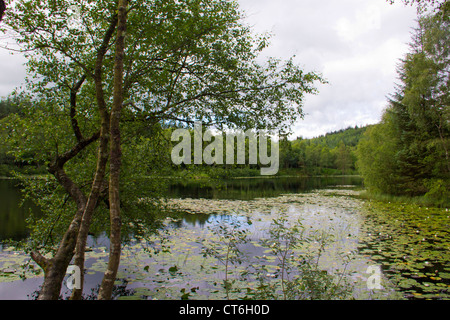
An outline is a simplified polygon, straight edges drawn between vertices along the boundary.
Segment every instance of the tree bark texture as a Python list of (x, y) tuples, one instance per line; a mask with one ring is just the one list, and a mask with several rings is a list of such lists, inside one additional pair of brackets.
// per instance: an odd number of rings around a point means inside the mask
[(56, 252), (53, 258), (49, 259), (45, 258), (38, 252), (32, 252), (31, 256), (36, 263), (44, 270), (44, 281), (38, 296), (38, 300), (55, 300), (59, 298), (62, 284), (67, 269), (73, 256), (80, 224), (85, 207), (86, 199), (84, 195), (76, 185), (66, 174), (63, 168), (56, 164), (50, 165), (50, 170), (55, 176), (59, 182), (66, 190), (77, 204), (77, 211)]
[(109, 192), (110, 216), (110, 249), (108, 265), (100, 287), (98, 299), (105, 300), (111, 299), (113, 288), (120, 262), (121, 246), (121, 227), (120, 204), (120, 196), (119, 192), (120, 182), (121, 153), (120, 120), (123, 103), (123, 72), (125, 39), (127, 18), (127, 0), (119, 0), (118, 11), (118, 21), (115, 58), (114, 75), (114, 82), (113, 105), (111, 110), (110, 125), (110, 169)]

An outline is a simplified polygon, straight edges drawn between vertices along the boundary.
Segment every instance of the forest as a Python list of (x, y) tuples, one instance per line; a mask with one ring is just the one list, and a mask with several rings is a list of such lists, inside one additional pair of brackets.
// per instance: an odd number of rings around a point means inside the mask
[[(280, 170), (277, 174), (278, 176), (291, 175), (339, 175), (358, 174), (356, 163), (356, 149), (359, 141), (368, 127), (360, 127), (355, 126), (329, 133), (320, 137), (308, 139), (299, 137), (294, 140), (289, 140), (285, 137), (279, 142), (280, 162)], [(214, 178), (219, 178), (253, 176), (259, 175), (260, 165), (253, 165), (249, 164), (243, 165), (205, 165), (199, 166), (180, 167), (176, 165), (169, 165), (159, 173), (163, 176), (175, 176), (189, 172), (192, 176), (196, 175)], [(9, 155), (5, 145), (0, 144), (0, 174), (11, 177), (14, 170), (28, 174), (37, 173), (46, 173), (43, 163), (31, 163), (24, 161), (16, 161), (13, 156)], [(161, 156), (169, 160), (170, 152), (176, 143), (170, 141), (170, 136), (175, 128), (170, 126), (161, 130), (158, 144), (165, 147)], [(20, 114), (20, 101), (13, 101), (9, 99), (0, 100), (0, 119), (12, 114)], [(148, 163), (149, 172), (143, 172), (146, 176), (151, 175), (151, 163)], [(247, 140), (246, 159), (248, 159), (248, 138)], [(34, 154), (29, 154), (29, 160), (34, 159)]]

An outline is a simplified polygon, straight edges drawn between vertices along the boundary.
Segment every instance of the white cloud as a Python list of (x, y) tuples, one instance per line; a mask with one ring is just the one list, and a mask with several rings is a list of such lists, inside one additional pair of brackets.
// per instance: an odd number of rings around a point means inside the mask
[(416, 9), (399, 3), (391, 5), (384, 0), (283, 0), (279, 1), (257, 0), (238, 0), (243, 9), (249, 12), (248, 22), (259, 32), (266, 30), (274, 32), (271, 47), (264, 52), (267, 56), (275, 56), (286, 58), (296, 55), (296, 60), (305, 70), (319, 72), (329, 81), (329, 85), (319, 86), (319, 96), (308, 96), (305, 102), (304, 110), (306, 114), (305, 119), (294, 126), (294, 136), (312, 137), (350, 126), (372, 124), (379, 121), (383, 110), (387, 104), (387, 96), (393, 92), (396, 79), (396, 66), (407, 51), (411, 28), (416, 25)]
[(8, 96), (15, 89), (24, 83), (24, 81), (26, 74), (24, 64), (26, 61), (22, 55), (18, 54), (13, 55), (8, 51), (4, 49), (0, 48), (0, 98)]
[(373, 4), (369, 4), (368, 6), (363, 9), (357, 10), (353, 18), (343, 17), (339, 19), (336, 24), (335, 28), (339, 37), (346, 41), (355, 41), (359, 37), (365, 34), (370, 31), (375, 30), (379, 30), (381, 27), (381, 9)]

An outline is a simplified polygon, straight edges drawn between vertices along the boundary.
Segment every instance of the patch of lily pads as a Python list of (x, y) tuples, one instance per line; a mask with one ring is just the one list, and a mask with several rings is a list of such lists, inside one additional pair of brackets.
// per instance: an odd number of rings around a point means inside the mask
[[(323, 232), (332, 235), (332, 240), (326, 247), (320, 258), (320, 267), (331, 273), (347, 272), (354, 288), (353, 299), (449, 299), (450, 273), (450, 222), (449, 213), (446, 209), (426, 208), (417, 206), (361, 200), (354, 197), (358, 193), (350, 188), (335, 188), (299, 194), (287, 194), (271, 198), (257, 198), (252, 200), (176, 199), (169, 200), (169, 207), (181, 214), (167, 218), (164, 237), (153, 235), (150, 242), (140, 240), (132, 241), (124, 246), (117, 285), (126, 288), (118, 295), (118, 299), (226, 299), (224, 289), (225, 269), (218, 259), (204, 254), (204, 246), (221, 240), (212, 227), (232, 221), (236, 221), (244, 225), (249, 234), (249, 240), (245, 247), (249, 260), (256, 257), (267, 264), (267, 279), (277, 273), (276, 257), (270, 255), (270, 249), (262, 247), (259, 241), (266, 234), (272, 220), (284, 214), (290, 221), (300, 220), (308, 233)], [(21, 279), (40, 276), (27, 256), (9, 248), (0, 253), (0, 282), (17, 282)], [(87, 253), (86, 281), (97, 278), (105, 271), (108, 255), (106, 247), (96, 246)], [(259, 284), (242, 277), (248, 268), (248, 264), (236, 264), (229, 268), (227, 278), (232, 279), (234, 288), (255, 289)], [(371, 290), (367, 288), (367, 266), (382, 266), (383, 290)], [(315, 244), (310, 243), (312, 251)]]
[[(343, 258), (357, 252), (360, 235), (359, 231), (362, 220), (358, 213), (363, 204), (360, 200), (352, 198), (353, 190), (345, 190), (336, 194), (336, 190), (323, 190), (306, 194), (288, 194), (273, 198), (261, 198), (248, 201), (203, 199), (172, 199), (171, 204), (175, 210), (186, 212), (182, 219), (185, 224), (171, 230), (169, 240), (164, 241), (164, 246), (156, 240), (151, 249), (160, 249), (159, 253), (150, 257), (140, 246), (145, 245), (141, 243), (129, 248), (131, 253), (125, 261), (133, 261), (133, 270), (127, 269), (129, 283), (136, 288), (135, 298), (144, 299), (171, 299), (183, 297), (199, 299), (224, 299), (223, 281), (224, 275), (224, 268), (217, 260), (203, 255), (200, 243), (206, 241), (218, 241), (218, 237), (207, 228), (208, 224), (220, 224), (226, 220), (246, 218), (242, 221), (250, 221), (250, 241), (246, 247), (250, 255), (259, 255), (267, 262), (268, 277), (277, 272), (276, 257), (270, 255), (271, 250), (262, 248), (258, 242), (272, 220), (281, 214), (285, 214), (292, 221), (300, 219), (309, 233), (321, 230), (333, 234), (333, 240), (322, 254), (320, 260), (321, 268), (336, 273), (342, 272), (344, 265), (355, 288), (353, 297), (358, 299), (375, 298), (393, 298), (394, 292), (389, 288), (382, 292), (374, 292), (367, 289), (367, 277), (365, 273), (369, 260), (361, 256), (352, 255), (347, 264)], [(249, 265), (239, 265), (232, 268), (230, 272), (234, 282), (234, 286), (251, 289), (258, 285), (240, 277)], [(206, 215), (215, 217), (194, 228), (188, 226), (196, 219), (189, 216)], [(168, 225), (178, 222), (168, 218)], [(310, 243), (311, 250), (315, 243)]]
[(389, 203), (374, 201), (367, 201), (362, 212), (365, 218), (365, 222), (362, 227), (362, 240), (359, 246), (360, 253), (381, 264), (386, 275), (392, 280), (407, 299), (450, 299), (450, 212), (446, 209), (422, 207), (415, 205), (396, 203)]
[(37, 277), (42, 273), (40, 269), (36, 264), (32, 263), (30, 257), (26, 255), (22, 252), (17, 251), (14, 247), (8, 247), (3, 249), (0, 253), (0, 283), (17, 281), (21, 280), (26, 279)]

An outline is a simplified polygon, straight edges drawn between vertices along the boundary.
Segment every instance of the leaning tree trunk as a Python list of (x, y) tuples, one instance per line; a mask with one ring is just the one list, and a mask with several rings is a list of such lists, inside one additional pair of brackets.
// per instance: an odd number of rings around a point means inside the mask
[[(83, 278), (84, 271), (84, 246), (79, 244), (79, 237), (80, 231), (87, 236), (90, 223), (90, 218), (95, 208), (101, 186), (103, 182), (108, 154), (107, 146), (109, 133), (109, 117), (103, 95), (102, 80), (102, 73), (103, 61), (117, 24), (117, 17), (114, 17), (105, 35), (101, 46), (98, 51), (94, 74), (96, 89), (96, 96), (99, 110), (102, 121), (102, 129), (89, 138), (83, 138), (81, 131), (75, 118), (76, 108), (76, 95), (86, 77), (82, 78), (72, 89), (71, 96), (71, 123), (78, 142), (72, 149), (61, 155), (49, 166), (49, 172), (55, 176), (58, 182), (67, 192), (77, 205), (77, 211), (53, 258), (49, 259), (44, 257), (37, 251), (30, 253), (33, 259), (44, 271), (44, 281), (38, 297), (39, 300), (54, 300), (59, 298), (62, 285), (68, 267), (75, 253), (83, 252), (83, 258), (82, 263), (78, 263)], [(67, 175), (63, 168), (66, 163), (75, 157), (83, 150), (100, 138), (99, 157), (97, 169), (91, 192), (88, 199), (79, 188)], [(81, 290), (75, 289), (75, 297), (81, 297)]]
[(110, 150), (110, 169), (109, 192), (110, 218), (110, 252), (108, 265), (99, 292), (98, 298), (102, 300), (107, 300), (111, 299), (114, 284), (120, 262), (121, 246), (121, 226), (119, 185), (120, 179), (121, 155), (120, 119), (123, 103), (123, 71), (124, 47), (126, 28), (127, 4), (128, 0), (119, 0), (118, 11), (118, 21), (116, 47), (114, 78), (114, 88), (113, 105), (111, 110), (110, 125), (110, 137), (111, 141)]
[(107, 110), (104, 94), (102, 79), (102, 68), (105, 55), (110, 41), (116, 28), (117, 22), (117, 17), (114, 17), (106, 33), (101, 46), (97, 54), (96, 66), (94, 72), (94, 78), (96, 93), (96, 98), (101, 120), (100, 141), (97, 157), (97, 166), (92, 187), (81, 222), (79, 233), (76, 245), (74, 263), (80, 270), (80, 288), (74, 288), (70, 300), (81, 300), (84, 284), (84, 275), (85, 251), (89, 229), (91, 224), (93, 214), (103, 187), (107, 164), (109, 155), (108, 148), (110, 133), (110, 116)]
[[(105, 131), (103, 124), (102, 126), (100, 141), (100, 145), (98, 153), (97, 167), (90, 195), (87, 201), (86, 205), (80, 225), (79, 231), (76, 243), (75, 251), (74, 264), (82, 271), (80, 274), (80, 287), (73, 288), (70, 300), (80, 300), (82, 297), (84, 278), (85, 251), (89, 229), (91, 224), (92, 217), (99, 197), (102, 191), (108, 158), (108, 137), (109, 133)], [(109, 130), (109, 125), (107, 125), (106, 130)]]
[(75, 201), (78, 209), (68, 229), (64, 235), (54, 257), (50, 259), (43, 257), (39, 252), (35, 251), (30, 254), (32, 258), (44, 271), (44, 281), (38, 296), (38, 300), (55, 300), (59, 298), (62, 284), (67, 269), (73, 256), (80, 224), (84, 210), (86, 201), (85, 197), (81, 191), (71, 179), (66, 174), (62, 167), (61, 162), (56, 162), (50, 166), (50, 170), (55, 176), (61, 185), (63, 185), (67, 191)]
[(45, 258), (37, 252), (32, 252), (31, 255), (34, 261), (44, 269), (44, 281), (38, 296), (38, 300), (57, 300), (59, 297), (63, 281), (68, 267), (73, 256), (73, 252), (75, 247), (79, 223), (83, 210), (78, 210), (76, 217), (72, 222), (62, 241), (60, 246), (54, 257), (50, 259)]
[[(64, 170), (64, 166), (67, 162), (75, 157), (83, 150), (99, 138), (100, 133), (96, 133), (89, 138), (84, 138), (80, 135), (78, 142), (72, 149), (57, 157), (54, 162), (49, 165), (49, 172), (54, 175), (58, 182), (70, 196), (77, 206), (77, 210), (66, 232), (63, 237), (57, 250), (53, 258), (45, 258), (39, 252), (35, 251), (30, 254), (32, 258), (44, 271), (44, 282), (38, 296), (38, 300), (55, 300), (59, 298), (63, 280), (65, 276), (67, 269), (74, 255), (76, 244), (81, 223), (86, 207), (87, 200), (86, 197), (79, 187), (71, 180)], [(77, 125), (73, 124), (75, 130)]]

